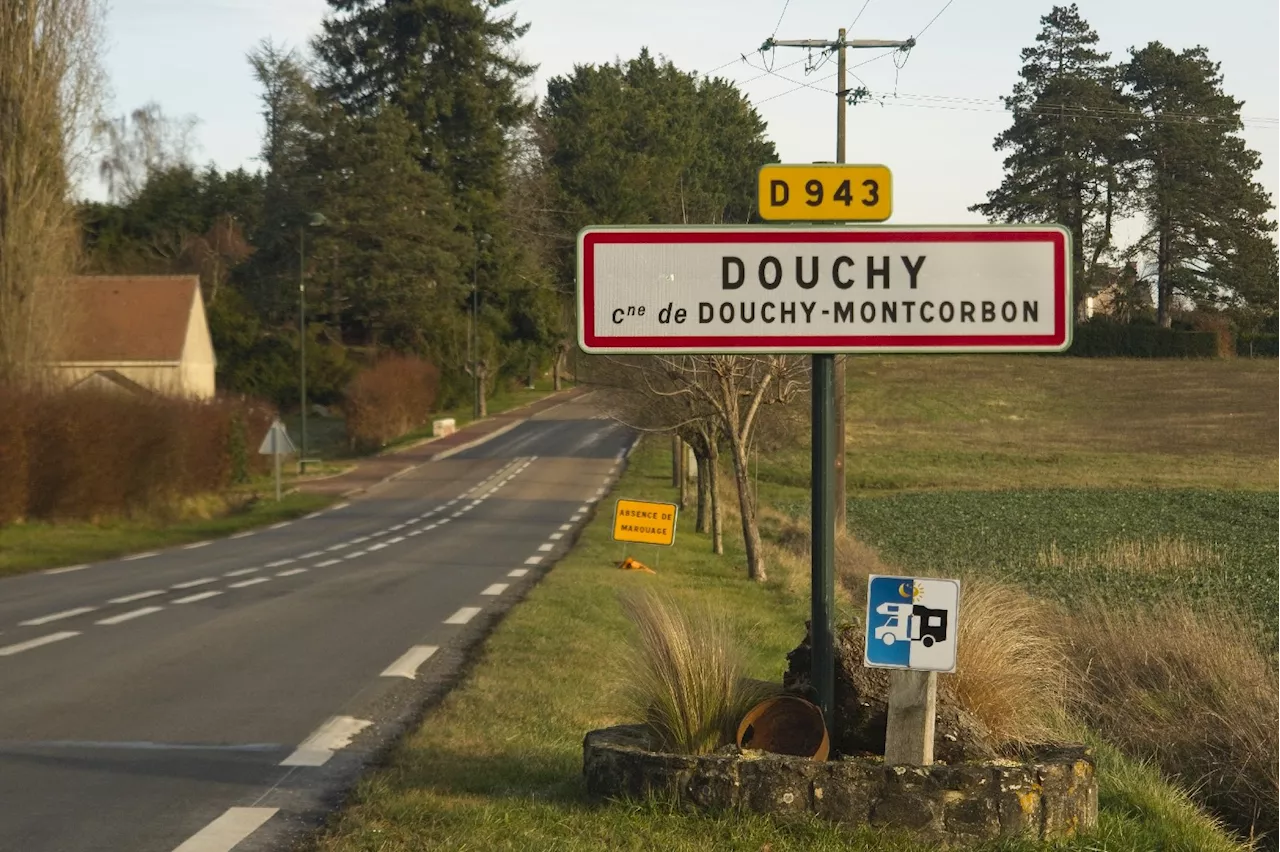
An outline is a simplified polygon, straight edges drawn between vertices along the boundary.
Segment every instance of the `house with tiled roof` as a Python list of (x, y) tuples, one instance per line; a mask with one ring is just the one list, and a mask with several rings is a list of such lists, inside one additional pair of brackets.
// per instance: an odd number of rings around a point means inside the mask
[(80, 276), (70, 279), (66, 292), (68, 309), (60, 359), (50, 364), (53, 379), (60, 385), (114, 389), (129, 392), (139, 388), (164, 395), (204, 399), (215, 396), (215, 357), (198, 276), (192, 275), (159, 275), (151, 276)]

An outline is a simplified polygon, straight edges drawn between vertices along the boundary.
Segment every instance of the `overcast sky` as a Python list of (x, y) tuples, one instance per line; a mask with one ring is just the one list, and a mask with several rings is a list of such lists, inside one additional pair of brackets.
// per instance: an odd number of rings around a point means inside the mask
[[(997, 99), (1015, 84), (1021, 48), (1031, 44), (1052, 2), (1036, 0), (723, 0), (514, 0), (506, 8), (533, 26), (518, 47), (525, 60), (539, 65), (533, 92), (544, 94), (547, 79), (581, 64), (632, 58), (645, 46), (686, 70), (711, 71), (738, 82), (762, 115), (784, 163), (835, 159), (835, 62), (805, 74), (804, 53), (794, 47), (763, 56), (757, 50), (766, 39), (835, 38), (838, 28), (854, 23), (848, 38), (920, 39), (905, 62), (880, 50), (851, 51), (851, 70), (879, 99), (849, 110), (848, 161), (886, 164), (894, 171), (894, 224), (940, 224), (982, 221), (967, 209), (1001, 180), (1001, 158), (990, 143), (1010, 120)], [(107, 22), (107, 67), (113, 87), (112, 113), (121, 114), (154, 99), (168, 115), (197, 115), (197, 162), (256, 169), (261, 127), (257, 91), (244, 56), (264, 36), (302, 47), (317, 32), (328, 7), (324, 0), (113, 0)], [(1275, 198), (1280, 192), (1277, 149), (1280, 99), (1277, 35), (1280, 17), (1276, 0), (1080, 0), (1080, 10), (1114, 58), (1156, 39), (1177, 50), (1201, 43), (1221, 66), (1227, 92), (1244, 101), (1246, 142), (1263, 156), (1260, 181)]]

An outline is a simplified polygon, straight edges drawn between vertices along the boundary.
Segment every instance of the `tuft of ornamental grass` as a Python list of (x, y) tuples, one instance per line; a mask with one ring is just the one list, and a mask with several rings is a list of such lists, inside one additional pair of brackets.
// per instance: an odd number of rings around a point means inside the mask
[(623, 691), (631, 712), (651, 727), (663, 751), (695, 755), (711, 753), (721, 746), (734, 742), (738, 723), (755, 704), (780, 691), (779, 686), (746, 678), (745, 665), (724, 619), (703, 609), (694, 616), (671, 600), (646, 589), (621, 596), (622, 608), (636, 630), (628, 656), (628, 678)]

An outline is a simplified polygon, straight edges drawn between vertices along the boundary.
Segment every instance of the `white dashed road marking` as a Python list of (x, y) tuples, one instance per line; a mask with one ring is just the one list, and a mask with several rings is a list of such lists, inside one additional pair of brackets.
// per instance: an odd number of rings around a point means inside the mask
[(94, 622), (99, 625), (115, 625), (154, 613), (162, 611), (163, 607), (159, 606), (151, 606), (141, 608), (107, 618)]
[(129, 603), (147, 598), (165, 594), (166, 590), (150, 590), (126, 596), (110, 599), (108, 603), (117, 604), (122, 604)]
[(301, 556), (298, 558), (304, 560), (314, 558), (318, 556), (322, 555), (323, 551), (312, 551)]
[(246, 568), (227, 572), (222, 576), (229, 578), (255, 573), (260, 569), (257, 568)]
[(362, 551), (355, 551), (346, 555), (344, 558), (347, 559), (352, 559), (367, 555), (366, 551), (360, 550)]
[(252, 807), (232, 807), (176, 848), (173, 852), (228, 852), (269, 820), (279, 810), (275, 808)]
[(330, 719), (319, 728), (279, 765), (286, 766), (303, 766), (314, 767), (323, 765), (332, 757), (333, 753), (349, 744), (354, 737), (371, 724), (370, 721), (356, 719), (349, 716), (337, 716)]
[(550, 543), (544, 543), (538, 546), (538, 550), (545, 553), (550, 551), (554, 548), (554, 544)]
[(489, 586), (481, 592), (481, 595), (488, 596), (497, 596), (502, 594), (510, 585), (500, 583), (498, 584), (493, 584)]
[(418, 668), (439, 649), (435, 646), (414, 646), (394, 662), (380, 674), (384, 677), (403, 677), (415, 680)]
[(572, 529), (572, 524), (567, 523), (560, 525), (559, 530), (563, 532), (564, 531), (568, 531)]
[(176, 599), (172, 602), (175, 604), (185, 604), (197, 602), (221, 595), (222, 591), (211, 590)]
[(384, 549), (389, 545), (386, 543), (380, 543), (382, 542), (371, 545), (368, 549), (371, 552), (377, 551), (383, 549)]
[(240, 539), (251, 536), (255, 533), (251, 530), (235, 534), (229, 537), (231, 539)]
[(476, 615), (481, 612), (481, 608), (477, 607), (463, 607), (443, 622), (446, 624), (454, 624), (459, 625), (468, 623)]
[(351, 545), (351, 542), (344, 542), (325, 548), (329, 551), (334, 551), (342, 549), (347, 547)]
[(363, 536), (351, 540), (349, 543), (352, 544), (361, 544), (370, 540), (370, 536)]
[(551, 540), (556, 541), (563, 539), (563, 533), (557, 532), (558, 533), (553, 533), (549, 536)]
[(229, 584), (228, 588), (243, 588), (271, 581), (270, 578), (260, 577)]
[(507, 576), (513, 578), (519, 578), (523, 577), (528, 574), (528, 569), (513, 569), (512, 571), (508, 572)]
[(281, 577), (287, 577), (307, 572), (308, 569), (300, 567), (278, 572), (276, 576)]
[(292, 563), (297, 560), (290, 558), (286, 558), (269, 563), (264, 567), (271, 568), (281, 567)]
[(540, 556), (531, 556), (525, 560), (524, 564), (529, 565), (537, 565), (541, 563), (544, 557)]
[(339, 563), (342, 560), (336, 559), (331, 559), (318, 563), (317, 563), (316, 567), (328, 567)]
[(207, 540), (205, 541), (200, 541), (185, 545), (182, 549), (187, 550), (191, 550), (201, 548), (207, 546), (213, 542)]
[(171, 589), (186, 589), (208, 584), (217, 581), (217, 578), (203, 578), (195, 580), (189, 581), (172, 585)]
[(570, 517), (570, 522), (576, 522), (581, 520), (582, 516), (581, 514), (576, 514)]
[(292, 523), (289, 521), (285, 521), (270, 526), (269, 529), (274, 530), (283, 528), (288, 526)]
[(12, 645), (0, 647), (0, 656), (8, 656), (73, 637), (80, 634), (75, 631), (63, 631)]
[(121, 561), (133, 561), (152, 557), (158, 554), (156, 551), (149, 551), (136, 554), (122, 558)]
[(405, 536), (398, 536), (388, 540), (387, 544), (394, 544), (399, 543), (405, 540)]
[(97, 607), (78, 607), (39, 617), (20, 622), (20, 626), (38, 626), (55, 621), (60, 620), (95, 611)]

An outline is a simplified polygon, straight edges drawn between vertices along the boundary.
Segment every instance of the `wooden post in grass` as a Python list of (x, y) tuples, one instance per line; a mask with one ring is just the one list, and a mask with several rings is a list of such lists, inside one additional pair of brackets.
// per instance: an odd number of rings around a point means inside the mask
[(932, 765), (936, 714), (937, 673), (932, 671), (904, 670), (889, 671), (888, 711), (884, 765)]

